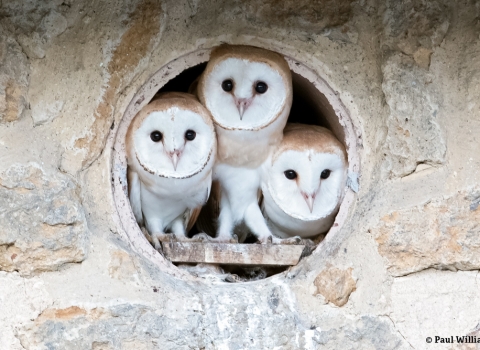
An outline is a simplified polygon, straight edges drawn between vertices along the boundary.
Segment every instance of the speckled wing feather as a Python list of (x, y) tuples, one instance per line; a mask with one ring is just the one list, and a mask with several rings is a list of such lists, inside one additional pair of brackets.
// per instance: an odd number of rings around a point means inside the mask
[(201, 211), (202, 207), (197, 207), (197, 208), (189, 210), (186, 211), (184, 215), (186, 231), (187, 233), (192, 229), (196, 222), (198, 218)]

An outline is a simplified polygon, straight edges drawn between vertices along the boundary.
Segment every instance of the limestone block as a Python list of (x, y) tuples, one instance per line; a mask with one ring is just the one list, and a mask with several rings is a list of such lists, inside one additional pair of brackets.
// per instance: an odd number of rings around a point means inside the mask
[(29, 33), (20, 33), (18, 36), (18, 40), (20, 44), (29, 58), (34, 58), (41, 59), (45, 57), (46, 51), (52, 39), (63, 33), (67, 28), (67, 19), (61, 14), (52, 9), (50, 12), (43, 17), (36, 31)]
[(304, 349), (337, 349), (354, 350), (373, 349), (378, 350), (389, 349), (411, 349), (411, 346), (404, 340), (402, 336), (395, 328), (391, 321), (386, 317), (378, 317), (369, 315), (365, 315), (349, 320), (342, 325), (334, 328), (324, 327), (319, 327), (306, 331), (306, 336), (307, 340)]
[(397, 47), (406, 54), (410, 55), (420, 48), (431, 49), (442, 42), (448, 30), (451, 21), (450, 17), (452, 13), (450, 9), (451, 3), (447, 0), (422, 1), (422, 0), (405, 1), (387, 0), (383, 16), (385, 25), (384, 30), (386, 36), (385, 43), (391, 44), (393, 48)]
[(26, 108), (28, 108), (28, 104), (26, 97), (28, 91), (29, 81), (30, 66), (27, 58), (23, 52), (19, 44), (4, 30), (0, 26), (0, 123), (11, 122), (19, 119)]
[(16, 28), (25, 33), (34, 31), (40, 24), (43, 18), (52, 10), (59, 7), (64, 2), (61, 0), (55, 0), (51, 1), (47, 0), (29, 1), (3, 0), (0, 4), (0, 15), (4, 16), (3, 20), (12, 24)]
[(45, 46), (42, 38), (38, 32), (31, 33), (33, 34), (26, 35), (22, 33), (18, 35), (18, 40), (23, 49), (29, 58), (35, 58), (40, 59), (45, 57)]
[(392, 212), (380, 219), (378, 223), (371, 231), (377, 241), (379, 253), (387, 260), (388, 271), (395, 276), (401, 276), (432, 267), (440, 269), (459, 270), (480, 269), (480, 188), (461, 191), (454, 195), (446, 198), (437, 198), (423, 205)]
[(61, 114), (63, 107), (65, 103), (63, 100), (46, 101), (42, 100), (37, 102), (39, 103), (32, 104), (32, 118), (35, 126), (41, 125), (56, 118)]
[[(466, 83), (466, 105), (469, 112), (477, 113), (480, 109), (480, 105), (478, 96), (480, 95), (480, 55), (478, 55), (480, 48), (480, 40), (475, 43), (467, 47), (462, 53), (464, 60), (459, 70), (459, 78)], [(480, 4), (479, 6), (479, 14), (480, 12)]]
[(445, 163), (446, 145), (444, 133), (440, 127), (437, 115), (441, 107), (441, 98), (432, 83), (432, 77), (427, 73), (413, 64), (413, 59), (401, 54), (395, 54), (388, 59), (382, 67), (383, 79), (382, 87), (390, 112), (386, 123), (388, 130), (384, 149), (385, 161), (383, 168), (393, 177), (402, 177), (414, 172), (418, 164), (438, 165)]
[(18, 271), (23, 275), (30, 275), (45, 271), (55, 270), (67, 263), (84, 261), (87, 251), (87, 228), (85, 216), (76, 191), (76, 185), (66, 176), (60, 173), (47, 173), (37, 164), (31, 163), (27, 165), (15, 164), (0, 176), (0, 270), (9, 271)]
[(24, 349), (15, 335), (15, 328), (35, 318), (52, 302), (47, 293), (43, 282), (37, 278), (26, 279), (19, 276), (18, 273), (7, 273), (0, 270), (0, 323), (3, 327), (0, 327), (0, 344), (1, 349), (16, 350)]
[(177, 295), (161, 308), (137, 303), (124, 303), (116, 305), (89, 307), (73, 306), (62, 308), (47, 308), (38, 317), (28, 324), (19, 328), (17, 336), (26, 349), (41, 349), (47, 345), (55, 349), (223, 349), (363, 349), (406, 349), (410, 348), (387, 317), (367, 316), (354, 317), (345, 321), (337, 327), (326, 324), (321, 327), (304, 327), (293, 309), (294, 305), (278, 288), (259, 295), (256, 300), (247, 290), (234, 299), (228, 291), (212, 290), (201, 301), (201, 305), (191, 298), (186, 302)]
[(480, 307), (480, 300), (478, 296), (478, 271), (461, 271), (455, 272), (428, 270), (393, 280), (391, 296), (392, 300), (392, 310), (390, 317), (399, 331), (411, 345), (415, 349), (423, 350), (436, 349), (477, 349), (473, 347), (464, 347), (459, 344), (426, 343), (426, 337), (439, 337), (462, 336), (469, 334), (474, 334), (478, 324), (478, 311)]
[(61, 14), (54, 10), (52, 10), (43, 18), (40, 27), (46, 38), (49, 39), (56, 37), (63, 33), (67, 28), (67, 21), (65, 17)]
[(113, 278), (121, 280), (129, 280), (138, 281), (138, 272), (133, 259), (128, 253), (122, 250), (117, 249), (110, 252), (111, 259), (108, 268), (109, 275)]
[[(49, 344), (51, 348), (62, 349), (123, 349), (127, 348), (146, 349), (181, 349), (187, 343), (194, 348), (199, 348), (198, 344), (202, 343), (201, 339), (195, 339), (195, 320), (191, 319), (191, 331), (180, 334), (175, 333), (174, 321), (156, 313), (154, 309), (145, 305), (133, 304), (122, 304), (109, 308), (101, 308), (85, 309), (77, 306), (73, 306), (63, 309), (47, 309), (36, 319), (35, 323), (21, 331), (19, 337), (24, 347), (29, 348), (40, 348), (41, 344)], [(174, 337), (178, 337), (175, 344)]]
[(331, 0), (324, 0), (312, 2), (308, 0), (303, 0), (297, 1), (293, 0), (280, 2), (273, 0), (264, 1), (252, 0), (242, 2), (242, 12), (248, 14), (247, 18), (256, 22), (269, 23), (274, 26), (283, 28), (290, 27), (300, 27), (304, 30), (315, 31), (319, 31), (327, 27), (334, 27), (339, 26), (347, 22), (350, 18), (352, 14), (352, 6), (353, 0), (343, 0), (339, 1)]
[(427, 49), (422, 47), (418, 48), (413, 54), (413, 57), (415, 61), (421, 68), (428, 69), (430, 64), (430, 58), (433, 51), (431, 49)]
[(345, 270), (341, 270), (330, 265), (315, 278), (314, 284), (317, 289), (316, 294), (321, 294), (327, 301), (340, 307), (346, 304), (351, 293), (356, 290), (356, 283), (352, 276), (352, 268)]

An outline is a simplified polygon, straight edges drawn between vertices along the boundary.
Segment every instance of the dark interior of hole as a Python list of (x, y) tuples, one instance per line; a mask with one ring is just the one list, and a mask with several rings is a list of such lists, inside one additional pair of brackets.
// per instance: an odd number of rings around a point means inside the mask
[[(242, 281), (253, 281), (263, 279), (282, 272), (289, 266), (249, 266), (227, 265), (218, 265), (226, 274), (236, 275), (238, 279), (237, 282)], [(180, 265), (189, 266), (194, 266), (197, 264), (187, 264), (183, 263)], [(174, 264), (177, 266), (180, 264)]]
[[(297, 73), (292, 72), (293, 88), (293, 99), (292, 106), (288, 122), (294, 122), (298, 123), (318, 125), (330, 128), (328, 121), (326, 119), (316, 106), (316, 102), (304, 91), (305, 84), (311, 84), (304, 78)], [(158, 91), (158, 93), (169, 92), (188, 92), (190, 86), (201, 74), (207, 65), (205, 63), (187, 69), (171, 80)]]
[[(293, 98), (291, 111), (287, 122), (292, 122), (322, 126), (332, 130), (342, 142), (343, 140), (343, 131), (336, 130), (328, 121), (322, 110), (328, 110), (329, 107), (324, 105), (329, 103), (326, 98), (318, 92), (308, 80), (300, 75), (292, 71)], [(187, 69), (172, 79), (157, 92), (157, 94), (167, 92), (188, 92), (190, 86), (202, 73), (205, 68), (207, 63), (203, 63)], [(189, 237), (199, 233), (198, 229), (194, 226), (188, 233)], [(249, 236), (244, 243), (254, 243), (257, 241), (255, 237)]]
[(192, 67), (185, 70), (167, 83), (157, 93), (168, 92), (187, 92), (190, 86), (195, 79), (201, 75), (205, 68), (207, 63), (203, 63)]

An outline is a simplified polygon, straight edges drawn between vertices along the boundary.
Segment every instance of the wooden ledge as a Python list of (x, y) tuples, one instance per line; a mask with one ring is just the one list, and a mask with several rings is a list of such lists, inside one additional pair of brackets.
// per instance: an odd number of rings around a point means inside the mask
[(277, 266), (289, 266), (297, 264), (305, 247), (304, 245), (285, 245), (263, 244), (239, 244), (217, 243), (183, 242), (164, 242), (162, 244), (165, 257), (174, 263), (205, 263), (231, 265)]

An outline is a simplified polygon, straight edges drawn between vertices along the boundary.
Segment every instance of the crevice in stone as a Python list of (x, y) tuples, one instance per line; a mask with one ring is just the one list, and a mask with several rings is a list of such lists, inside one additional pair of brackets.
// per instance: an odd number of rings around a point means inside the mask
[(409, 344), (409, 345), (412, 349), (416, 349), (413, 346), (404, 336), (399, 330), (396, 326), (394, 321), (391, 319), (390, 315), (386, 314), (384, 315), (379, 315), (382, 316), (387, 317), (391, 322), (395, 330), (405, 341), (405, 342)]
[[(412, 175), (416, 173), (419, 173), (423, 171), (428, 170), (431, 168), (438, 169), (441, 167), (441, 164), (433, 163), (426, 161), (419, 161), (418, 163), (417, 161), (415, 168), (410, 172), (404, 175), (400, 176), (401, 179), (405, 178)], [(427, 168), (419, 170), (418, 171), (418, 167), (422, 165), (425, 165), (429, 167)]]

